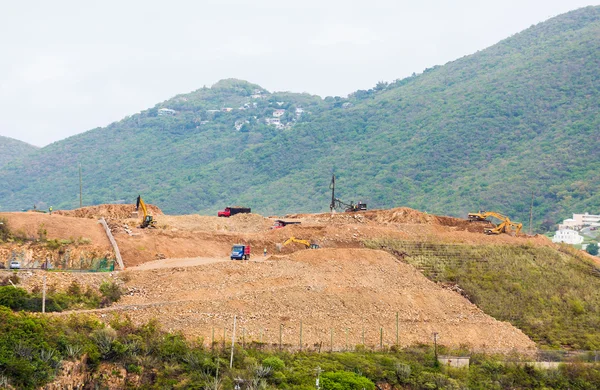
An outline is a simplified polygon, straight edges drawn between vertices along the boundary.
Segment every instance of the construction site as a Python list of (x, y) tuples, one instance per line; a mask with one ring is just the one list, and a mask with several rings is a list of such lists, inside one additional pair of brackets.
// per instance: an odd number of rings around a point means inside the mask
[[(4, 260), (21, 253), (20, 285), (29, 290), (39, 289), (44, 275), (52, 288), (61, 289), (76, 281), (82, 285), (96, 287), (104, 280), (118, 280), (126, 293), (120, 301), (107, 308), (86, 311), (106, 322), (115, 315), (127, 315), (138, 325), (157, 318), (165, 330), (179, 332), (190, 338), (200, 337), (208, 344), (231, 337), (234, 315), (237, 319), (237, 338), (245, 343), (256, 342), (297, 348), (338, 350), (361, 344), (375, 348), (399, 344), (404, 346), (431, 342), (432, 334), (438, 334), (442, 344), (474, 350), (526, 352), (535, 348), (535, 343), (516, 327), (488, 316), (453, 287), (436, 283), (424, 276), (425, 270), (404, 260), (420, 253), (429, 245), (516, 245), (555, 246), (546, 237), (506, 234), (486, 235), (483, 230), (496, 226), (490, 222), (431, 215), (407, 208), (267, 217), (245, 212), (226, 218), (196, 215), (168, 216), (150, 204), (147, 211), (152, 214), (152, 227), (142, 227), (134, 205), (101, 205), (48, 214), (35, 212), (0, 213), (12, 231), (33, 239), (29, 244), (6, 243), (0, 246), (0, 255)], [(252, 248), (247, 261), (230, 260), (232, 245)], [(67, 272), (72, 271), (91, 271), (98, 258), (114, 263), (113, 272)], [(405, 243), (402, 252), (372, 242), (384, 239)], [(47, 242), (62, 243), (57, 249), (35, 244), (41, 234)], [(451, 256), (448, 261), (467, 261), (459, 253)], [(48, 272), (37, 268), (41, 265), (64, 272)]]

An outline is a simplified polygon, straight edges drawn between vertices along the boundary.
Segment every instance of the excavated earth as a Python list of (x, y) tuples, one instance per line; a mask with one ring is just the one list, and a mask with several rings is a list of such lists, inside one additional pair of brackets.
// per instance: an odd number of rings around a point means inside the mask
[[(48, 273), (48, 284), (61, 288), (75, 280), (84, 285), (98, 286), (106, 278), (124, 283), (127, 294), (113, 307), (88, 312), (107, 322), (114, 315), (126, 315), (139, 325), (155, 318), (166, 330), (179, 331), (190, 337), (203, 337), (206, 343), (232, 337), (234, 315), (237, 322), (237, 341), (260, 341), (273, 344), (281, 343), (291, 346), (330, 349), (332, 338), (335, 350), (363, 343), (369, 346), (400, 344), (430, 343), (434, 332), (438, 333), (441, 344), (493, 351), (532, 350), (536, 345), (517, 328), (488, 316), (459, 294), (427, 280), (418, 270), (384, 251), (365, 249), (367, 240), (386, 238), (417, 242), (462, 243), (477, 245), (554, 245), (544, 237), (487, 236), (482, 233), (486, 224), (432, 215), (405, 208), (354, 213), (288, 215), (280, 219), (302, 223), (271, 230), (275, 219), (253, 214), (239, 214), (229, 218), (196, 215), (174, 216), (163, 215), (158, 208), (149, 207), (157, 222), (157, 229), (138, 229), (140, 217), (130, 218), (133, 205), (104, 205), (48, 215), (37, 213), (3, 213), (10, 225), (35, 233), (42, 222), (49, 237), (84, 237), (99, 250), (111, 250), (106, 234), (95, 219), (105, 217), (121, 252), (126, 269), (112, 273), (94, 274)], [(252, 246), (251, 261), (229, 261), (230, 247), (238, 242)], [(43, 271), (21, 271), (21, 284), (28, 289), (39, 288)], [(298, 243), (281, 246), (291, 236), (318, 244), (322, 249), (311, 250)]]

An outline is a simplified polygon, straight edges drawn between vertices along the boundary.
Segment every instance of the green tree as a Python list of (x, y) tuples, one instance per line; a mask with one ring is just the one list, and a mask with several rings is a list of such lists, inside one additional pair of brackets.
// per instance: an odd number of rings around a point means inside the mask
[(587, 253), (594, 256), (598, 255), (599, 249), (599, 247), (597, 243), (591, 243), (587, 245), (586, 249)]

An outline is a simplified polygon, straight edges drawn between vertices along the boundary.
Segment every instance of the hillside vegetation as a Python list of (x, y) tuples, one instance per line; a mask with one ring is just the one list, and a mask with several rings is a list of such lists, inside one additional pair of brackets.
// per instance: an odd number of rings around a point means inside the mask
[[(137, 327), (125, 318), (114, 318), (108, 326), (84, 316), (73, 316), (68, 319), (35, 316), (24, 313), (14, 313), (0, 305), (0, 388), (36, 389), (51, 382), (53, 388), (65, 388), (83, 385), (87, 388), (142, 388), (146, 389), (185, 388), (211, 388), (233, 389), (236, 381), (246, 388), (263, 389), (314, 389), (317, 374), (323, 390), (348, 389), (375, 389), (375, 382), (386, 388), (434, 389), (512, 389), (517, 388), (596, 389), (600, 376), (599, 364), (569, 364), (550, 370), (539, 370), (531, 366), (504, 362), (497, 357), (481, 355), (472, 355), (470, 368), (456, 369), (442, 367), (437, 363), (432, 346), (418, 346), (400, 350), (368, 352), (358, 345), (355, 351), (326, 353), (273, 351), (263, 344), (257, 343), (244, 347), (237, 343), (233, 357), (233, 368), (229, 368), (231, 344), (218, 342), (207, 348), (200, 342), (191, 342), (180, 335), (160, 331), (156, 321)], [(440, 346), (439, 353), (457, 353)]]
[(501, 321), (507, 321), (520, 329), (539, 345), (547, 348), (600, 349), (600, 267), (574, 250), (564, 246), (560, 252), (552, 248), (527, 245), (478, 245), (417, 243), (386, 239), (367, 241), (368, 246), (374, 248), (384, 247), (397, 253), (404, 253), (403, 260), (421, 269), (426, 276), (435, 281), (458, 286), (464, 295), (486, 313)]
[[(95, 129), (42, 148), (22, 163), (0, 168), (0, 181), (9, 184), (0, 189), (3, 210), (20, 209), (31, 203), (71, 209), (79, 205), (78, 163), (83, 164), (84, 204), (133, 202), (138, 193), (168, 213), (183, 214), (199, 213), (212, 214), (228, 204), (243, 204), (264, 215), (328, 210), (331, 172), (337, 175), (337, 195), (345, 202), (363, 200), (372, 208), (387, 208), (402, 205), (438, 214), (461, 216), (479, 209), (500, 211), (518, 221), (527, 221), (533, 192), (535, 225), (541, 230), (576, 211), (597, 213), (600, 208), (600, 139), (597, 132), (600, 127), (600, 40), (600, 7), (586, 7), (538, 24), (489, 48), (406, 79), (379, 84), (369, 91), (356, 91), (347, 98), (333, 97), (321, 98), (307, 94), (270, 93), (259, 86), (233, 78), (169, 100), (103, 128)], [(279, 109), (284, 109), (279, 124), (267, 123)]]
[(0, 167), (4, 166), (9, 163), (26, 156), (31, 153), (35, 152), (39, 148), (21, 141), (16, 140), (8, 137), (0, 136)]

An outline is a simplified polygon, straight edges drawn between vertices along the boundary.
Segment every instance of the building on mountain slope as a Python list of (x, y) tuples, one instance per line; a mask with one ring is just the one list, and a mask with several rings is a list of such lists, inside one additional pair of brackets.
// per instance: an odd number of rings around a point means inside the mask
[(587, 213), (581, 214), (573, 214), (573, 218), (565, 219), (562, 224), (559, 224), (559, 230), (568, 228), (578, 230), (586, 226), (593, 226), (597, 227), (600, 226), (600, 215), (594, 215)]
[(176, 110), (165, 108), (161, 108), (159, 109), (158, 110), (158, 115), (161, 116), (172, 116), (176, 114), (177, 112)]
[(560, 229), (554, 234), (556, 235), (552, 238), (552, 242), (557, 243), (564, 243), (574, 245), (581, 244), (585, 238), (576, 231), (571, 229)]

